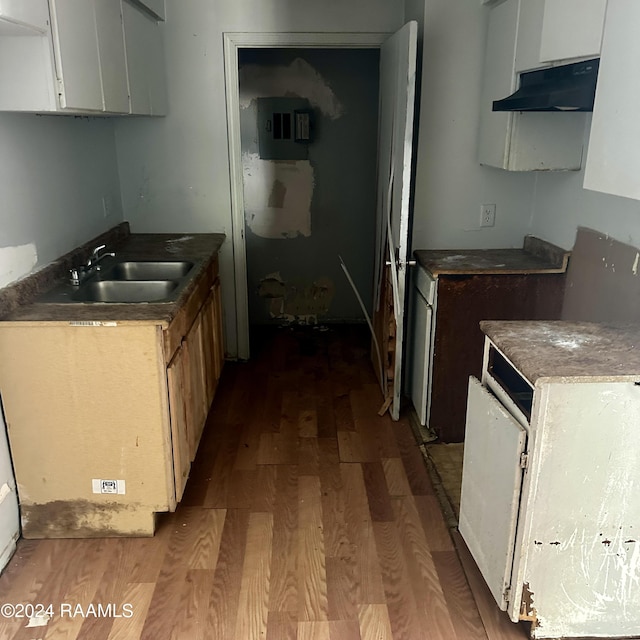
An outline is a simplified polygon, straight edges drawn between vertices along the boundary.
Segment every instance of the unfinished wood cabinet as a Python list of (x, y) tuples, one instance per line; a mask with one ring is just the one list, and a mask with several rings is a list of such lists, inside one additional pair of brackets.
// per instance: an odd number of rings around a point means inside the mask
[(221, 368), (222, 343), (217, 258), (213, 259), (171, 322), (136, 320), (81, 322), (65, 321), (0, 323), (0, 386), (19, 493), (24, 538), (154, 535), (156, 513), (174, 509), (182, 496), (212, 400)]

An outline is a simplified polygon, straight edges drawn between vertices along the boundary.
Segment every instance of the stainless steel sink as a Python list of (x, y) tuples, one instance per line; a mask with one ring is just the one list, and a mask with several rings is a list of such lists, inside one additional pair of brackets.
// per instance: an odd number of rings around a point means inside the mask
[(175, 280), (185, 277), (195, 265), (191, 261), (125, 261), (117, 263), (107, 270), (102, 272), (101, 278), (105, 280), (118, 280), (127, 281), (140, 280), (144, 281)]
[(72, 301), (80, 302), (130, 303), (154, 302), (163, 301), (171, 297), (172, 292), (177, 288), (180, 283), (174, 280), (95, 280), (82, 285), (71, 297)]

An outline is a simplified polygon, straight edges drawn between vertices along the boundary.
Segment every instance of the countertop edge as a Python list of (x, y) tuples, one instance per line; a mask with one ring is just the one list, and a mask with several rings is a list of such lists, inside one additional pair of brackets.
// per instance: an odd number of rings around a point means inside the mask
[[(415, 249), (413, 254), (418, 264), (435, 278), (441, 275), (517, 275), (540, 274), (561, 274), (566, 273), (571, 252), (546, 241), (531, 235), (526, 235), (521, 249)], [(523, 267), (510, 267), (503, 263), (506, 256), (519, 256), (525, 257), (533, 263)], [(468, 258), (466, 265), (452, 265), (444, 262), (457, 255)], [(486, 264), (480, 267), (469, 265), (473, 258), (481, 258), (486, 263), (491, 261), (486, 258), (494, 256), (495, 265)], [(428, 258), (431, 253), (432, 259)]]

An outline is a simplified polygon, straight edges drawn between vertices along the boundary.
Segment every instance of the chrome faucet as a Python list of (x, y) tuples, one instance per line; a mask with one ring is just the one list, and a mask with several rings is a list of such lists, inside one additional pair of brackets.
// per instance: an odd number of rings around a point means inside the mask
[(79, 267), (70, 269), (70, 283), (76, 286), (94, 273), (101, 270), (101, 261), (107, 257), (115, 257), (115, 252), (107, 252), (101, 253), (107, 246), (103, 244), (94, 248), (91, 255), (87, 261), (86, 265), (82, 265)]
[(109, 257), (115, 257), (116, 254), (113, 252), (109, 252), (99, 253), (106, 248), (106, 244), (102, 244), (93, 249), (92, 254), (87, 263), (86, 267), (89, 269), (93, 269), (96, 271), (100, 271), (101, 269), (100, 263), (104, 258)]

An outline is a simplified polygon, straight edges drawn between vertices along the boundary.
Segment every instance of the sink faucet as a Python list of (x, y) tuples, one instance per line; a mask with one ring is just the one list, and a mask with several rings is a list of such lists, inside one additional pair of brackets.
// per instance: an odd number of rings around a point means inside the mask
[(117, 254), (113, 252), (106, 252), (101, 253), (107, 246), (103, 244), (94, 248), (86, 264), (79, 267), (70, 269), (70, 283), (73, 285), (78, 285), (84, 280), (94, 273), (101, 270), (101, 261), (107, 257), (113, 257)]
[(98, 246), (93, 249), (92, 254), (87, 263), (86, 267), (89, 269), (93, 269), (97, 271), (101, 270), (100, 262), (107, 257), (115, 257), (116, 254), (113, 252), (108, 252), (100, 253), (107, 246), (104, 244)]

